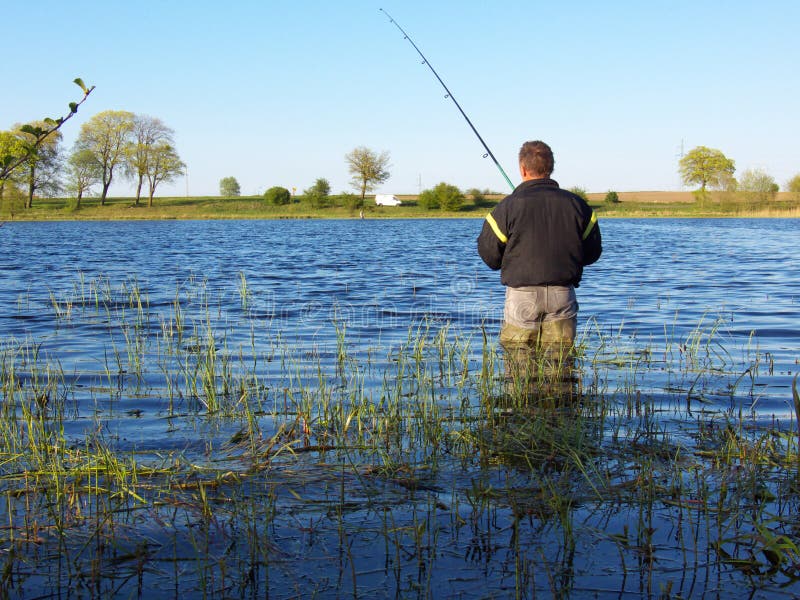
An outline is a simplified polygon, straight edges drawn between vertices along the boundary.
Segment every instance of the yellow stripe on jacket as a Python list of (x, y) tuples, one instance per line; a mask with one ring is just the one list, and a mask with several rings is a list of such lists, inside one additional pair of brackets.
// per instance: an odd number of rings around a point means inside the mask
[(490, 212), (486, 217), (486, 220), (501, 243), (505, 244), (508, 240), (507, 236), (503, 233), (495, 220)]

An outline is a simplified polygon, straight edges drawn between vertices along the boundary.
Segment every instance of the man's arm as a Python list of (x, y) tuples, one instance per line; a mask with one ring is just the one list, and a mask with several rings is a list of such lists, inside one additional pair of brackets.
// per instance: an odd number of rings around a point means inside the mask
[(590, 214), (584, 231), (582, 245), (583, 243), (583, 266), (595, 263), (600, 257), (602, 253), (602, 242), (599, 224), (595, 213), (587, 206)]
[[(478, 248), (478, 252), (483, 261), (493, 270), (497, 270), (501, 268), (502, 260), (508, 239), (502, 227), (502, 219), (498, 222), (495, 214), (491, 213), (487, 215), (477, 242)], [(496, 209), (495, 213), (499, 213)]]

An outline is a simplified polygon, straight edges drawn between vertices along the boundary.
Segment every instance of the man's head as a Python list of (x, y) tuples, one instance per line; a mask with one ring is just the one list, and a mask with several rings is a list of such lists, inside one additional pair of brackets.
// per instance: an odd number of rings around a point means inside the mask
[(549, 178), (553, 172), (554, 166), (554, 157), (551, 149), (546, 143), (537, 140), (525, 142), (522, 146), (519, 152), (519, 158), (520, 172), (523, 180)]

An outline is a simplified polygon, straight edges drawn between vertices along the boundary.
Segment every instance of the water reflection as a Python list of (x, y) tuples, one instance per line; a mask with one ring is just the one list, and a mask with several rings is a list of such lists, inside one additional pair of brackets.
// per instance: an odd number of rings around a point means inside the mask
[(505, 376), (509, 402), (518, 407), (535, 404), (543, 404), (550, 407), (567, 405), (577, 399), (579, 392), (578, 383), (579, 379), (575, 369), (575, 320), (555, 320), (536, 330), (527, 330), (505, 323), (499, 337), (503, 352)]

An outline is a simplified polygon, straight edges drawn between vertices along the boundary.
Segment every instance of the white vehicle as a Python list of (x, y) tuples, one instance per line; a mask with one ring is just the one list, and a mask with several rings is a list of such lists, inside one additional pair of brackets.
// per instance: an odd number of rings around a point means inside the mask
[(397, 206), (401, 205), (401, 201), (394, 195), (390, 194), (376, 194), (375, 199), (376, 205), (381, 206)]

